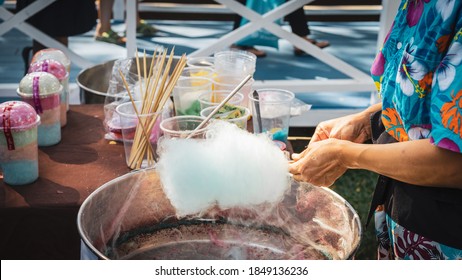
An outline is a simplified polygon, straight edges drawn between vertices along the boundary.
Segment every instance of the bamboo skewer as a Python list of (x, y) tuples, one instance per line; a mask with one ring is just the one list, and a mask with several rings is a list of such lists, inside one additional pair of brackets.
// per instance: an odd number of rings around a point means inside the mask
[[(142, 103), (140, 110), (136, 107), (135, 101), (126, 80), (121, 71), (119, 71), (135, 111), (138, 121), (135, 131), (128, 164), (131, 169), (140, 169), (144, 158), (147, 159), (148, 165), (152, 165), (155, 161), (154, 152), (150, 139), (152, 128), (153, 128), (160, 113), (168, 100), (173, 89), (182, 71), (186, 64), (186, 57), (184, 53), (175, 66), (171, 75), (169, 75), (174, 56), (174, 51), (172, 50), (165, 66), (167, 52), (165, 49), (162, 54), (157, 55), (157, 49), (152, 57), (151, 63), (149, 67), (149, 74), (146, 57), (146, 52), (144, 52), (142, 64), (143, 74), (141, 74), (141, 66), (140, 59), (136, 52), (136, 64)], [(144, 119), (143, 115), (155, 114), (152, 119)]]

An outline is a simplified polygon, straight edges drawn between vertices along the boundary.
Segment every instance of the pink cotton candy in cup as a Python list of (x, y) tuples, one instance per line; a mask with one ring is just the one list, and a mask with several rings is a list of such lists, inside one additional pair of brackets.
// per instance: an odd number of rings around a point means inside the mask
[(37, 61), (31, 64), (29, 68), (29, 73), (36, 72), (46, 72), (52, 74), (59, 80), (64, 80), (67, 76), (68, 74), (66, 69), (64, 65), (58, 61), (53, 59), (47, 59), (43, 60)]
[(35, 110), (32, 106), (25, 102), (21, 101), (8, 101), (0, 104), (0, 128), (5, 129), (9, 128), (14, 130), (18, 130), (27, 129), (36, 125), (38, 125), (39, 119)]

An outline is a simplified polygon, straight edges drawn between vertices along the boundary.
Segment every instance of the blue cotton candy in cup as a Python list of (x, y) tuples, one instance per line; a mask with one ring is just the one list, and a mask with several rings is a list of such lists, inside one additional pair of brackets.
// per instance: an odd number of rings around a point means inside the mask
[(157, 167), (165, 192), (170, 201), (177, 211), (177, 216), (197, 215), (216, 205), (222, 209), (226, 209), (234, 207), (253, 207), (264, 203), (277, 204), (282, 200), (290, 185), (290, 181), (288, 173), (288, 162), (282, 151), (269, 139), (264, 135), (255, 135), (241, 129), (236, 126), (223, 121), (216, 121), (209, 125), (206, 139), (165, 139), (160, 145), (161, 154)]

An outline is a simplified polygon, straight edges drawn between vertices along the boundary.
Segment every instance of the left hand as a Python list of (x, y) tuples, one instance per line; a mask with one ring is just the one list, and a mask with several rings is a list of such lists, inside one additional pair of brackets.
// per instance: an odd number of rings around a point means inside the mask
[(289, 172), (292, 173), (295, 180), (307, 182), (317, 186), (330, 186), (342, 175), (346, 172), (347, 168), (346, 168), (342, 158), (342, 150), (348, 141), (336, 139), (328, 139), (311, 143), (302, 153), (291, 155), (294, 161), (289, 166)]

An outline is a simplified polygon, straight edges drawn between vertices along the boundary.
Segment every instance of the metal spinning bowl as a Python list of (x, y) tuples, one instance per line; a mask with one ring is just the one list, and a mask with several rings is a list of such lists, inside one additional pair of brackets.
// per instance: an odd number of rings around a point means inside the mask
[[(111, 60), (101, 64), (99, 64), (83, 70), (77, 75), (76, 81), (80, 89), (80, 99), (82, 104), (100, 104), (104, 103), (106, 98), (110, 80), (115, 60)], [(136, 58), (133, 58), (133, 62), (131, 66), (130, 72), (137, 73), (136, 64)], [(181, 57), (175, 56), (172, 63), (171, 70), (175, 67), (180, 58)], [(151, 63), (151, 57), (149, 57), (146, 59), (148, 67)], [(141, 67), (141, 75), (144, 75), (143, 67)], [(138, 59), (142, 62), (142, 56)]]
[(78, 213), (78, 229), (82, 239), (81, 254), (82, 259), (310, 259), (349, 259), (353, 257), (360, 243), (362, 228), (356, 211), (341, 197), (330, 189), (311, 186), (294, 182), (291, 191), (278, 206), (265, 214), (265, 205), (254, 209), (229, 209), (223, 210), (214, 208), (199, 217), (189, 217), (178, 219), (172, 206), (163, 191), (159, 177), (154, 169), (130, 173), (115, 179), (101, 186), (84, 201)]

